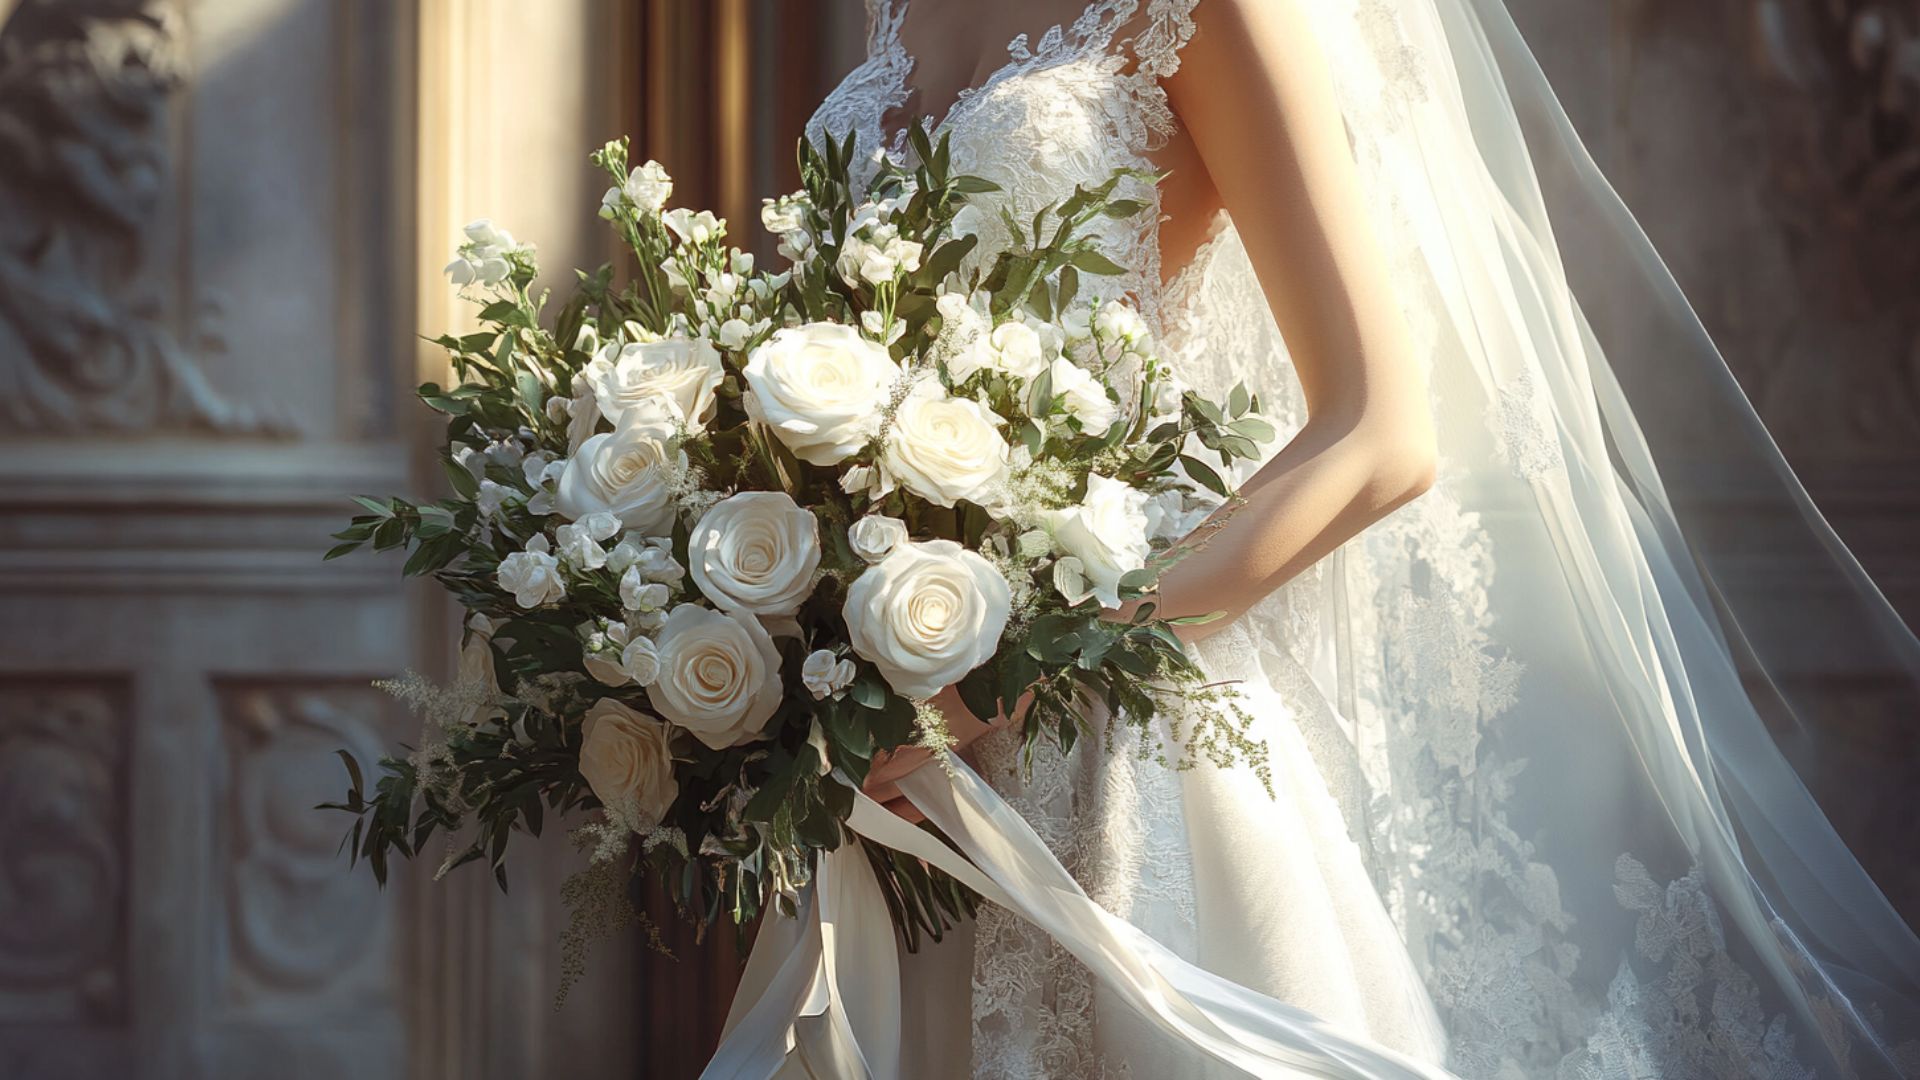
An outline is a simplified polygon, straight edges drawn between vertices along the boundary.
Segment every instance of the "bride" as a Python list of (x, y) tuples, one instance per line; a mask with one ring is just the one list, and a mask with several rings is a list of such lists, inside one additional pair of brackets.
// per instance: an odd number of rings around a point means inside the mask
[[(1789, 644), (1763, 632), (1770, 605), (1733, 574), (1739, 547), (1765, 544), (1819, 604), (1795, 618), (1903, 693), (1915, 687), (1920, 649), (1805, 498), (1657, 258), (1582, 149), (1498, 0), (869, 0), (869, 55), (813, 116), (811, 135), (854, 133), (869, 154), (904, 153), (903, 127), (928, 116), (951, 138), (956, 169), (994, 179), (1015, 218), (1129, 167), (1165, 174), (1136, 193), (1160, 207), (1156, 225), (1110, 224), (1105, 246), (1130, 273), (1103, 284), (1134, 299), (1187, 382), (1216, 395), (1245, 379), (1283, 434), (1284, 449), (1241, 481), (1246, 501), (1161, 583), (1163, 610), (1226, 616), (1193, 629), (1208, 673), (1236, 684), (1272, 755), (1274, 792), (1236, 770), (1161, 768), (1148, 747), (1015, 758), (1016, 738), (946, 700), (968, 762), (943, 771), (912, 750), (875, 769), (853, 827), (953, 871), (988, 898), (977, 921), (911, 956), (823, 870), (812, 917), (764, 927), (709, 1076), (1096, 1077), (1118, 1076), (1869, 1077), (1920, 1074), (1920, 944), (1829, 824), (1773, 733), (1792, 729), (1795, 754), (1820, 753), (1823, 685), (1793, 678)], [(1695, 523), (1700, 478), (1738, 493), (1767, 529), (1729, 544)], [(926, 818), (960, 853), (908, 825)]]

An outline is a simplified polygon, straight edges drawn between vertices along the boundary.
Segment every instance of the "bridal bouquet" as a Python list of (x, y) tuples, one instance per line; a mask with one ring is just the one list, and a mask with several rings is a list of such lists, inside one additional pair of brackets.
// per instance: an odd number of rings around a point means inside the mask
[[(790, 912), (818, 853), (853, 841), (844, 824), (875, 755), (913, 744), (944, 751), (950, 736), (933, 698), (949, 685), (978, 717), (1010, 716), (1030, 754), (1120, 724), (1141, 730), (1140, 749), (1176, 768), (1200, 759), (1264, 768), (1264, 752), (1223, 692), (1205, 684), (1167, 620), (1144, 601), (1192, 528), (1231, 495), (1222, 473), (1274, 435), (1244, 388), (1218, 403), (1185, 391), (1159, 358), (1140, 314), (1122, 301), (1082, 299), (1082, 277), (1121, 273), (1087, 234), (1097, 218), (1128, 219), (1147, 206), (1114, 196), (1123, 175), (1005, 226), (1013, 244), (988, 260), (977, 250), (990, 182), (950, 172), (947, 146), (914, 129), (915, 166), (888, 162), (863, 193), (849, 181), (853, 142), (800, 145), (803, 191), (766, 202), (762, 216), (788, 266), (775, 274), (727, 242), (729, 225), (708, 212), (666, 208), (673, 182), (657, 162), (630, 168), (624, 140), (593, 156), (613, 181), (599, 210), (638, 258), (631, 275), (580, 273), (574, 297), (548, 319), (532, 249), (486, 221), (472, 223), (448, 274), (479, 306), (480, 332), (443, 338), (457, 382), (420, 387), (422, 401), (449, 417), (443, 463), (453, 494), (433, 503), (369, 497), (330, 553), (410, 548), (405, 574), (434, 576), (469, 612), (458, 681), (438, 687), (412, 676), (388, 685), (425, 713), (425, 733), (409, 755), (387, 758), (372, 789), (349, 754), (349, 847), (384, 882), (390, 855), (415, 856), (436, 832), (457, 833), (443, 870), (484, 859), (504, 886), (510, 837), (541, 832), (546, 814), (598, 810), (575, 834), (594, 851), (590, 870), (566, 888), (576, 910), (618, 908), (650, 873), (703, 928), (722, 916), (742, 924), (772, 904)], [(909, 943), (971, 912), (970, 893), (917, 861), (873, 845), (868, 854)]]

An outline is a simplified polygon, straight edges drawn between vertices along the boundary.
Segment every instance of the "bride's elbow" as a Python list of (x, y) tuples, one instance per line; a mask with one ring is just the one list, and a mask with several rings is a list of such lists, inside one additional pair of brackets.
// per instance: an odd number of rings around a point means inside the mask
[(1374, 449), (1369, 487), (1372, 502), (1386, 509), (1395, 508), (1416, 498), (1430, 489), (1435, 482), (1437, 467), (1437, 450), (1431, 432), (1415, 426), (1415, 430), (1403, 430), (1391, 438), (1377, 441)]

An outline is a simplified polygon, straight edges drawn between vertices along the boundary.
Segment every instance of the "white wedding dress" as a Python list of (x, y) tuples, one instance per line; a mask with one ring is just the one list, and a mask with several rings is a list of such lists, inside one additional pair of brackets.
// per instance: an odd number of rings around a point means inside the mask
[[(809, 915), (764, 931), (711, 1076), (783, 1075), (1026, 1078), (1282, 1075), (1602, 1078), (1903, 1075), (1916, 1068), (1920, 944), (1866, 877), (1766, 734), (1760, 694), (1739, 676), (1772, 660), (1740, 637), (1741, 604), (1713, 581), (1716, 553), (1691, 544), (1651, 462), (1662, 436), (1635, 423), (1638, 387), (1610, 364), (1561, 267), (1536, 168), (1585, 178), (1590, 167), (1496, 0), (1313, 0), (1353, 141), (1417, 336), (1429, 350), (1444, 466), (1437, 486), (1198, 647), (1210, 675), (1240, 682), (1273, 764), (1273, 796), (1246, 770), (1167, 770), (1120, 747), (1040, 754), (1023, 770), (1010, 735), (980, 746), (981, 789), (926, 769), (903, 787), (979, 867), (992, 897), (975, 924), (895, 964), (892, 945), (853, 915), (872, 899), (829, 866)], [(1012, 42), (1007, 62), (939, 118), (956, 170), (993, 179), (1018, 219), (1122, 168), (1149, 168), (1176, 124), (1159, 81), (1178, 69), (1199, 0), (1094, 0), (1076, 22)], [(1804, 500), (1662, 270), (1595, 173), (1561, 212), (1600, 214), (1587, 257), (1642, 291), (1663, 351), (1662, 390), (1697, 393), (1697, 420), (1736, 431), (1719, 445), (1795, 530), (1793, 556), (1852, 602), (1835, 620), (1875, 630), (1876, 655), (1904, 680), (1920, 671), (1920, 651)], [(1106, 226), (1105, 251), (1129, 273), (1082, 284), (1138, 303), (1184, 379), (1214, 397), (1246, 380), (1285, 439), (1306, 419), (1282, 339), (1230, 221), (1164, 286), (1157, 213)], [(861, 151), (901, 155), (915, 62), (900, 41), (908, 0), (869, 0), (869, 54), (812, 117), (810, 136), (855, 134)], [(1772, 688), (1766, 706), (1807, 717), (1815, 704)]]
[[(1214, 678), (1242, 680), (1263, 691), (1250, 702), (1272, 756), (1277, 800), (1248, 772), (1204, 768), (1176, 773), (1118, 747), (1039, 755), (1029, 773), (1017, 762), (1018, 736), (1009, 732), (979, 749), (981, 774), (1025, 817), (1096, 901), (1202, 966), (1393, 1046), (1438, 1061), (1442, 1052), (1432, 1008), (1303, 737), (1299, 716), (1310, 714), (1333, 739), (1334, 708), (1309, 673), (1316, 663), (1333, 660), (1333, 625), (1326, 615), (1324, 574), (1311, 573), (1290, 584), (1254, 614), (1201, 646), (1201, 660)], [(1019, 220), (1123, 168), (1146, 168), (1175, 123), (1157, 79), (1173, 72), (1192, 27), (1193, 0), (1101, 0), (1076, 23), (1012, 45), (1007, 64), (957, 101), (940, 128), (951, 140), (954, 170), (991, 179)], [(909, 1042), (907, 1075), (1010, 1078), (1192, 1075), (1156, 1060), (1151, 1043), (1127, 1038), (1134, 1019), (1105, 1005), (1091, 974), (1039, 928), (989, 904), (974, 927), (906, 969), (910, 1017), (949, 1028)], [(1160, 348), (1186, 381), (1217, 401), (1249, 375), (1285, 441), (1305, 418), (1276, 327), (1230, 223), (1164, 289), (1156, 212), (1146, 228), (1112, 226), (1103, 248), (1131, 274), (1083, 281), (1094, 295), (1131, 295), (1158, 330)], [(908, 0), (873, 0), (869, 59), (826, 99), (808, 128), (811, 135), (855, 133), (859, 147), (904, 152), (897, 128), (915, 65), (898, 33)], [(1258, 653), (1287, 671), (1287, 693), (1278, 695)], [(1157, 191), (1141, 183), (1133, 193), (1157, 205)], [(1007, 238), (988, 231), (982, 247), (991, 252)]]

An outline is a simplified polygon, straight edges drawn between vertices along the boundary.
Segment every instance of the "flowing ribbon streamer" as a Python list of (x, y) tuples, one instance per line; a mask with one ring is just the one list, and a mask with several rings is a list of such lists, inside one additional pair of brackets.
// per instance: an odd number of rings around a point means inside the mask
[[(1049, 933), (1131, 1008), (1177, 1042), (1256, 1077), (1446, 1078), (1446, 1071), (1335, 1030), (1311, 1014), (1212, 974), (1184, 960), (1090, 899), (1025, 820), (959, 759), (949, 754), (946, 768), (924, 768), (900, 782), (901, 791), (961, 848), (958, 852), (859, 794), (848, 824), (856, 833), (937, 867)], [(771, 918), (763, 925), (729, 1014), (722, 1042), (702, 1080), (758, 1080), (793, 1075), (856, 1080), (900, 1080), (899, 966), (895, 933), (871, 865), (851, 843), (825, 855), (797, 919)]]

